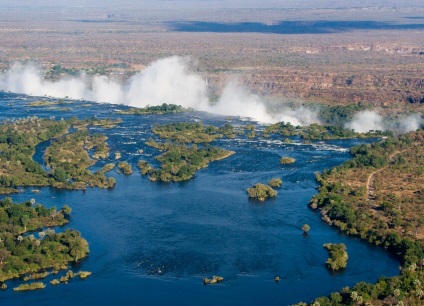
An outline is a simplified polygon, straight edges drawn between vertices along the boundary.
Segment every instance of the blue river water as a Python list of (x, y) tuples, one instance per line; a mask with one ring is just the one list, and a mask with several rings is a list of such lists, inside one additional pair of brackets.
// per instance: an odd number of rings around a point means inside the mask
[[(319, 213), (310, 210), (306, 205), (317, 189), (314, 173), (339, 164), (350, 158), (348, 148), (362, 142), (357, 140), (317, 142), (307, 145), (294, 138), (294, 144), (287, 144), (280, 138), (250, 140), (243, 137), (232, 140), (219, 140), (216, 144), (236, 152), (232, 157), (212, 163), (197, 173), (193, 179), (182, 183), (153, 183), (138, 173), (136, 163), (140, 158), (153, 162), (158, 152), (143, 143), (151, 136), (150, 128), (156, 123), (202, 120), (204, 124), (224, 125), (228, 118), (195, 112), (184, 114), (137, 116), (121, 116), (123, 123), (112, 129), (91, 128), (92, 132), (105, 132), (112, 152), (118, 151), (133, 166), (134, 174), (130, 176), (121, 175), (113, 171), (108, 174), (116, 178), (118, 184), (111, 190), (94, 188), (83, 191), (67, 191), (44, 187), (39, 194), (31, 193), (31, 188), (11, 197), (18, 202), (32, 198), (48, 207), (69, 205), (73, 211), (68, 227), (78, 229), (91, 245), (89, 258), (71, 267), (76, 271), (80, 269), (94, 273), (87, 280), (73, 279), (66, 285), (51, 286), (48, 282), (52, 277), (45, 279), (47, 287), (40, 291), (17, 293), (10, 289), (20, 284), (22, 280), (7, 281), (9, 289), (0, 293), (0, 303), (6, 305), (163, 305), (287, 305), (301, 301), (307, 301), (362, 281), (374, 282), (382, 275), (391, 276), (399, 274), (399, 262), (382, 249), (345, 235), (321, 221)], [(83, 101), (68, 101), (70, 110), (60, 111), (54, 107), (29, 107), (28, 103), (38, 98), (0, 92), (0, 114), (2, 120), (35, 115), (39, 117), (117, 117), (114, 110), (124, 107), (110, 104), (96, 104)], [(321, 246), (325, 243), (346, 243), (349, 256), (347, 268), (340, 273), (331, 273), (324, 267), (328, 254)], [(282, 177), (283, 183), (276, 198), (262, 203), (248, 199), (245, 189), (258, 182), (265, 182), (274, 177)], [(201, 279), (213, 275), (224, 276), (224, 283), (204, 286)], [(48, 142), (38, 146), (34, 159), (40, 163)], [(280, 156), (291, 156), (297, 160), (293, 165), (279, 165)], [(303, 235), (300, 227), (307, 222), (311, 228), (309, 235)], [(115, 160), (113, 154), (109, 159), (100, 161), (92, 170)], [(231, 124), (241, 124), (240, 119), (233, 118)], [(275, 276), (280, 276), (281, 282), (274, 283)]]

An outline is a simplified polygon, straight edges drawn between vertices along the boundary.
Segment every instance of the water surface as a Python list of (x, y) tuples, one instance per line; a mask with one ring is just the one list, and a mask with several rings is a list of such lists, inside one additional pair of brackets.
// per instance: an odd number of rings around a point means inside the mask
[[(93, 188), (86, 191), (67, 191), (44, 187), (39, 194), (32, 194), (29, 187), (24, 194), (12, 195), (15, 202), (31, 198), (50, 207), (68, 205), (74, 210), (68, 227), (78, 229), (90, 244), (90, 257), (72, 268), (92, 271), (93, 275), (84, 281), (77, 279), (71, 280), (68, 285), (48, 286), (43, 291), (16, 293), (11, 290), (0, 292), (0, 301), (9, 305), (146, 305), (156, 304), (188, 305), (235, 305), (286, 305), (302, 301), (307, 301), (362, 281), (375, 282), (380, 275), (397, 275), (399, 263), (382, 249), (344, 235), (321, 221), (319, 214), (307, 208), (307, 203), (316, 192), (315, 172), (340, 164), (349, 158), (348, 148), (360, 142), (359, 140), (318, 142), (305, 146), (296, 139), (294, 144), (284, 144), (280, 138), (248, 140), (243, 137), (233, 140), (220, 140), (216, 144), (236, 152), (233, 156), (211, 164), (197, 173), (193, 180), (181, 183), (163, 183), (151, 182), (137, 173), (136, 164), (140, 157), (151, 162), (157, 151), (144, 145), (144, 141), (151, 136), (150, 128), (155, 123), (200, 120), (220, 126), (226, 123), (225, 118), (199, 113), (156, 116), (122, 116), (124, 123), (113, 129), (92, 128), (92, 132), (105, 132), (112, 152), (121, 151), (123, 160), (128, 160), (136, 171), (130, 177), (110, 172), (117, 180), (117, 186), (111, 190)], [(86, 107), (87, 102), (76, 102), (70, 105), (72, 111), (62, 112), (46, 107), (29, 108), (26, 103), (37, 98), (0, 92), (0, 112), (3, 119), (34, 115), (41, 117), (116, 117), (114, 110), (123, 106), (93, 103)], [(273, 177), (282, 177), (283, 183), (277, 198), (261, 203), (247, 199), (246, 188), (258, 182), (266, 182)], [(331, 273), (324, 268), (328, 253), (321, 245), (328, 243), (346, 243), (349, 256), (347, 268), (340, 273)], [(223, 284), (204, 286), (201, 278), (219, 274), (225, 278)], [(280, 156), (292, 156), (297, 162), (291, 165), (279, 165)], [(46, 144), (37, 147), (35, 158), (40, 163)], [(309, 235), (303, 235), (300, 228), (306, 222), (311, 228)], [(94, 169), (115, 160), (111, 159), (98, 162)], [(8, 281), (9, 288), (16, 286), (22, 281)], [(277, 274), (282, 280), (278, 283), (272, 281)], [(232, 124), (240, 124), (239, 119), (234, 119)], [(145, 151), (141, 154), (135, 153), (140, 149)]]

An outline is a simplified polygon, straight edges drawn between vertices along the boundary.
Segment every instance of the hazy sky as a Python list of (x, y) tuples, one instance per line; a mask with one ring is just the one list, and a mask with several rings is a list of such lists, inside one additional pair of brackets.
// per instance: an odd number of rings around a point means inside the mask
[(249, 7), (262, 8), (321, 8), (345, 7), (389, 6), (406, 7), (417, 6), (424, 7), (424, 0), (410, 0), (406, 1), (392, 0), (359, 0), (353, 1), (341, 0), (337, 1), (323, 0), (282, 0), (278, 1), (272, 0), (75, 0), (71, 1), (67, 0), (0, 0), (0, 7), (35, 6), (66, 6), (70, 7), (77, 6), (115, 7), (124, 6), (140, 7), (147, 6), (151, 7), (155, 6), (159, 7), (164, 6), (184, 7), (188, 6), (209, 7), (236, 8), (238, 7), (243, 8)]

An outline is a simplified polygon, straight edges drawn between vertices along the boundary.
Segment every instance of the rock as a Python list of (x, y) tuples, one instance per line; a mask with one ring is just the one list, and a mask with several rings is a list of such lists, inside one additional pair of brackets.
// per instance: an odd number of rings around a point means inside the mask
[(52, 279), (54, 280), (50, 281), (50, 284), (53, 285), (57, 285), (61, 282), (57, 279)]
[(79, 274), (80, 278), (83, 279), (84, 279), (91, 275), (93, 273), (86, 271), (80, 271)]
[(60, 277), (59, 281), (60, 279), (60, 282), (66, 282), (64, 283), (68, 282), (69, 278), (70, 277), (65, 276), (61, 276), (63, 277)]
[(225, 279), (224, 278), (219, 276), (212, 276), (212, 279), (206, 278), (203, 279), (203, 283), (206, 285), (207, 284), (213, 284), (221, 282)]
[(224, 278), (219, 276), (213, 276), (213, 279), (216, 279), (217, 282), (222, 282)]

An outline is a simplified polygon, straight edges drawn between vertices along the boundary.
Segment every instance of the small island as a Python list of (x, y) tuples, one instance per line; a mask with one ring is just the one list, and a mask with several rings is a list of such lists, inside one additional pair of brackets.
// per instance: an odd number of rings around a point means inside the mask
[(219, 132), (219, 128), (212, 126), (203, 126), (202, 122), (180, 122), (163, 125), (155, 125), (152, 129), (153, 133), (157, 135), (163, 139), (169, 139), (179, 143), (207, 143), (213, 141), (223, 136)]
[(290, 157), (282, 157), (280, 160), (280, 164), (291, 164), (295, 162), (295, 159)]
[(155, 169), (146, 160), (139, 160), (138, 165), (140, 172), (144, 175), (149, 175), (149, 179), (153, 181), (172, 182), (184, 181), (192, 178), (197, 170), (207, 167), (210, 162), (220, 160), (229, 157), (236, 152), (223, 149), (219, 147), (210, 145), (209, 143), (225, 135), (232, 137), (234, 130), (232, 126), (227, 124), (220, 128), (212, 126), (203, 126), (202, 122), (180, 122), (164, 125), (155, 125), (152, 129), (153, 133), (163, 139), (168, 139), (165, 143), (156, 141), (150, 137), (145, 144), (165, 153), (154, 157), (161, 165), (159, 169)]
[(336, 271), (345, 268), (347, 264), (348, 256), (346, 249), (346, 247), (343, 243), (337, 244), (328, 243), (323, 245), (324, 248), (328, 251), (329, 257), (327, 261), (326, 262), (326, 267), (332, 271)]
[(123, 110), (119, 110), (115, 111), (119, 114), (126, 115), (138, 115), (159, 114), (157, 115), (165, 114), (178, 113), (187, 112), (191, 112), (194, 110), (191, 108), (185, 108), (180, 105), (170, 104), (163, 103), (162, 105), (153, 106), (149, 106), (142, 108), (131, 107), (127, 109)]
[(282, 182), (281, 178), (272, 178), (268, 183), (268, 185), (274, 188), (278, 188), (281, 187), (282, 183)]
[(12, 289), (15, 291), (30, 291), (34, 290), (43, 289), (46, 287), (44, 283), (40, 282), (33, 282), (35, 283), (26, 284), (22, 284), (19, 286)]
[(119, 162), (118, 165), (119, 170), (126, 175), (131, 175), (133, 173), (132, 168), (130, 164), (127, 163), (129, 162), (124, 161), (123, 162)]
[(250, 198), (254, 198), (260, 201), (264, 201), (268, 198), (275, 197), (279, 193), (269, 186), (261, 183), (257, 183), (252, 187), (247, 189), (248, 195)]
[(193, 177), (196, 171), (207, 166), (210, 162), (222, 159), (231, 156), (235, 152), (225, 150), (218, 147), (208, 146), (204, 148), (200, 148), (195, 145), (189, 147), (184, 145), (169, 145), (166, 152), (156, 157), (156, 158), (161, 164), (161, 169), (155, 169), (149, 165), (146, 161), (139, 161), (138, 166), (142, 174), (149, 174), (152, 181), (161, 181), (166, 182), (170, 181), (175, 182), (187, 180)]
[(280, 122), (265, 127), (263, 132), (264, 136), (270, 136), (270, 134), (278, 134), (284, 137), (298, 136), (306, 140), (325, 140), (340, 139), (363, 138), (372, 138), (384, 136), (393, 137), (393, 132), (388, 130), (386, 131), (370, 131), (366, 133), (357, 133), (350, 129), (344, 128), (340, 126), (334, 125), (322, 125), (315, 123), (308, 126), (294, 126), (290, 123)]

